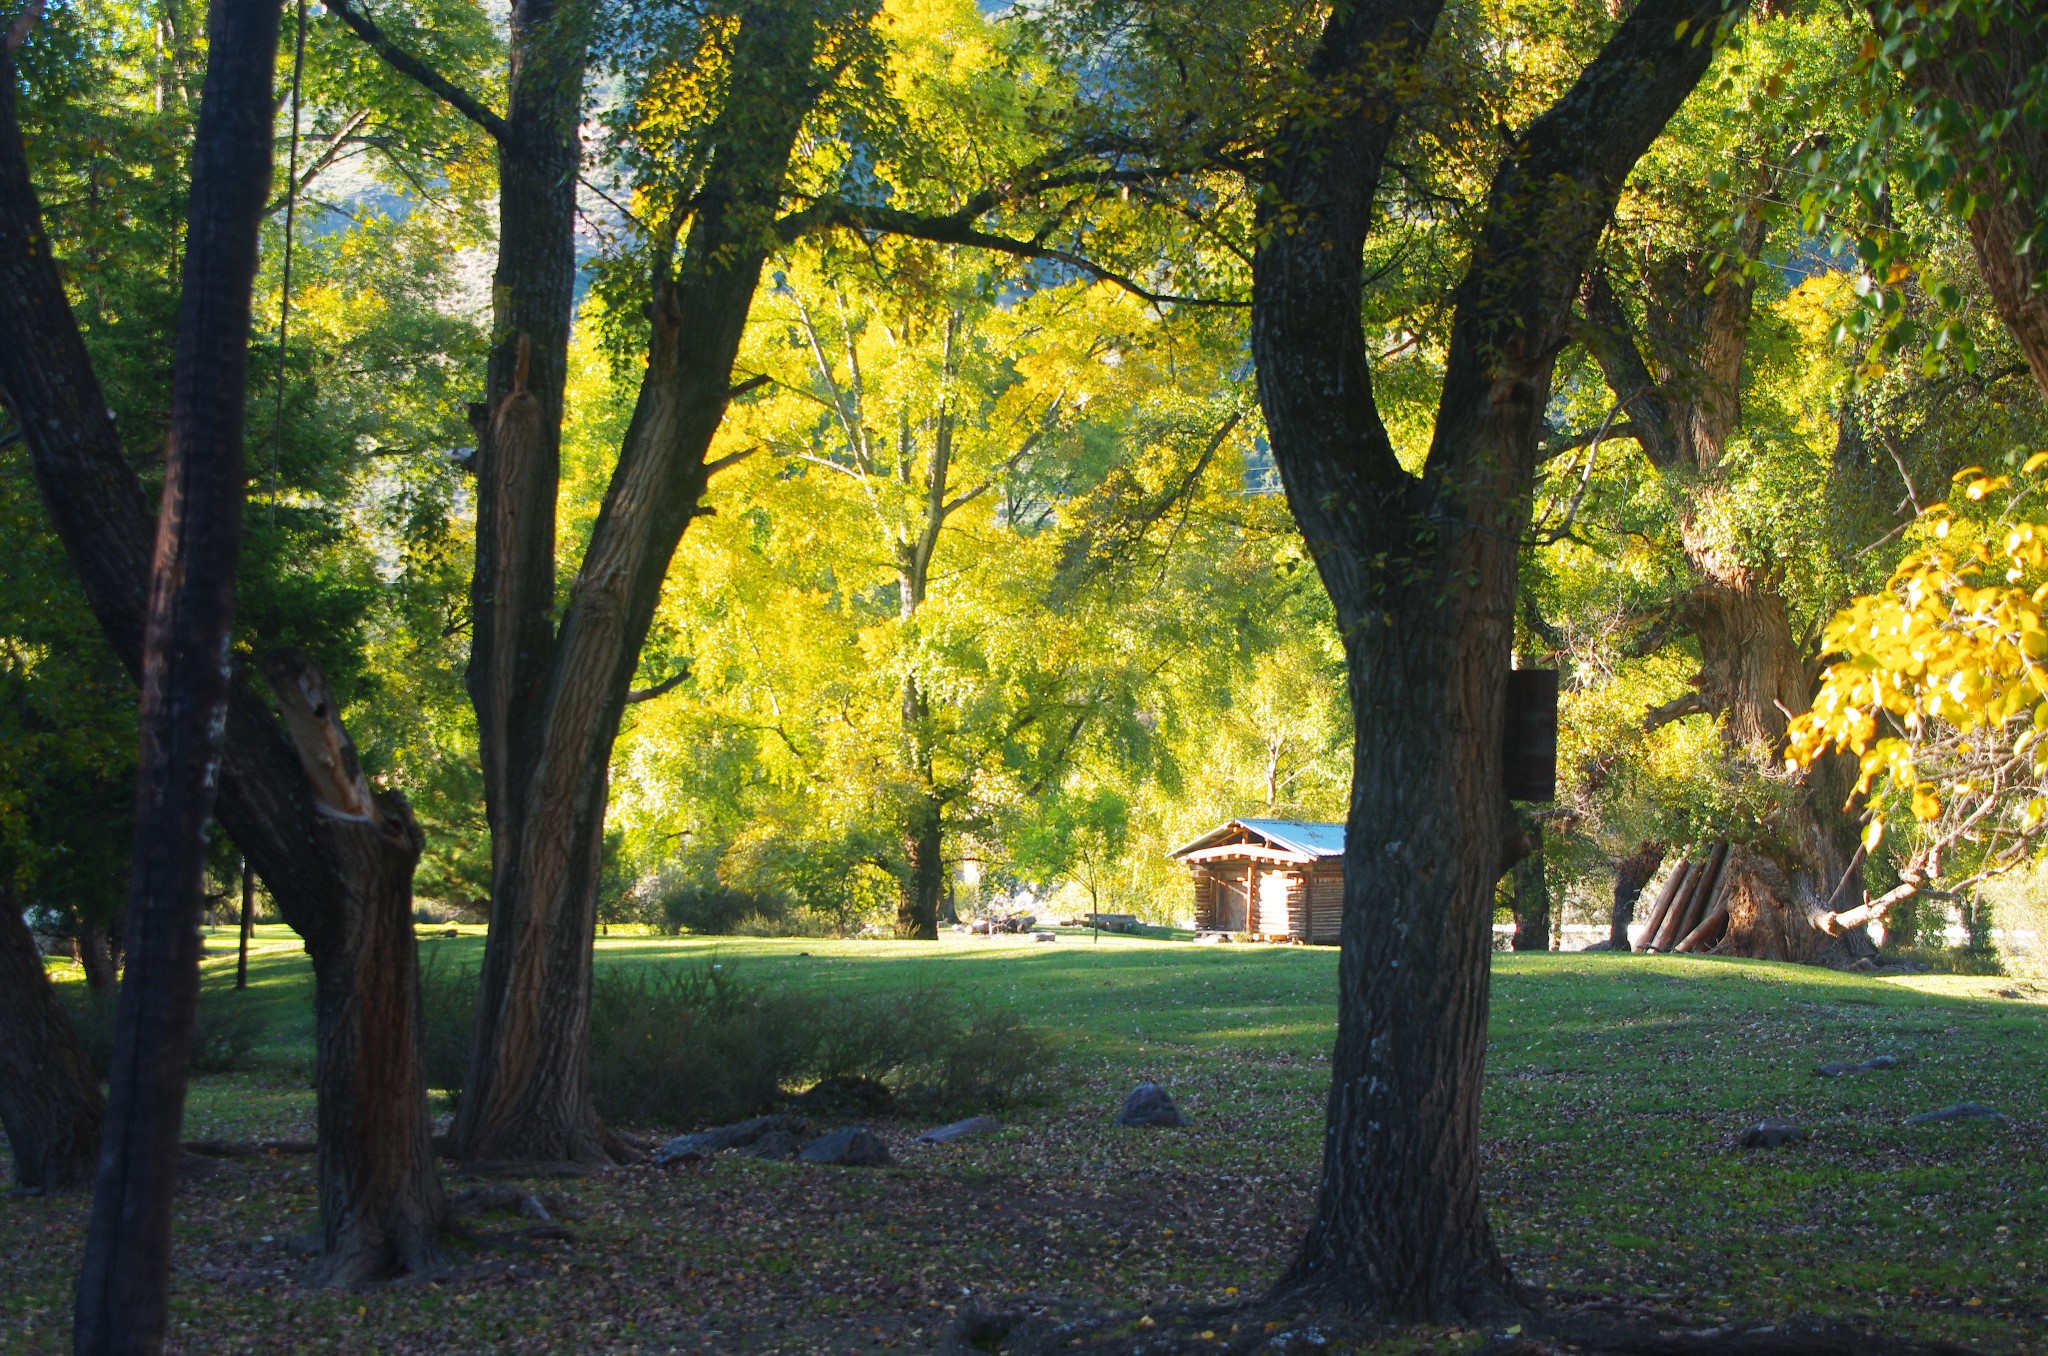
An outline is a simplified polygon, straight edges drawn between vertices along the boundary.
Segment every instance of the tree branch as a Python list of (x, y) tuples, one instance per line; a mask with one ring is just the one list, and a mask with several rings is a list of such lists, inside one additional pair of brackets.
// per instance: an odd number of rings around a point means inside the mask
[(690, 666), (686, 663), (679, 671), (648, 687), (630, 690), (623, 699), (627, 705), (653, 700), (676, 688), (688, 680), (691, 675)]
[(825, 200), (787, 216), (777, 223), (777, 232), (788, 241), (811, 231), (837, 228), (900, 235), (939, 243), (963, 245), (1019, 257), (1059, 262), (1101, 281), (1110, 283), (1154, 306), (1179, 305), (1230, 308), (1249, 307), (1249, 300), (1184, 296), (1151, 290), (1129, 276), (1068, 250), (986, 231), (972, 224), (975, 217), (992, 208), (992, 204), (941, 216), (922, 216), (897, 209)]
[(502, 145), (512, 144), (511, 131), (505, 120), (415, 56), (396, 46), (373, 21), (350, 0), (323, 0), (327, 8), (347, 26), (389, 66), (441, 100), (487, 133)]

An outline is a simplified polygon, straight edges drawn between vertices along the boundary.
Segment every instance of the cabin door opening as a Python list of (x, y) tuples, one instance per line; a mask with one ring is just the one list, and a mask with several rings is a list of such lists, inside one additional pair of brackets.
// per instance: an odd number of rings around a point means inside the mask
[(1251, 917), (1251, 900), (1250, 881), (1245, 878), (1233, 878), (1220, 872), (1212, 873), (1216, 897), (1216, 926), (1220, 931), (1243, 932), (1249, 929)]

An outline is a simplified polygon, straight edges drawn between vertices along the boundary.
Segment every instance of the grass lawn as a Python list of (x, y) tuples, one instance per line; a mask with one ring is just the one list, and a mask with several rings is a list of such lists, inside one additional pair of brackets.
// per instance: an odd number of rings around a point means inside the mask
[[(574, 1237), (495, 1252), (504, 1265), (444, 1284), (339, 1295), (298, 1290), (285, 1238), (306, 1225), (314, 1203), (304, 1159), (232, 1165), (181, 1192), (172, 1345), (178, 1351), (924, 1351), (959, 1307), (1129, 1309), (1255, 1291), (1283, 1266), (1312, 1201), (1334, 1004), (1333, 950), (1209, 945), (1075, 935), (1050, 945), (974, 937), (927, 944), (745, 939), (599, 939), (599, 966), (722, 964), (759, 983), (878, 990), (940, 984), (1011, 1006), (1055, 1035), (1045, 1102), (1008, 1115), (1001, 1134), (934, 1149), (909, 1142), (924, 1124), (879, 1122), (899, 1166), (855, 1171), (721, 1157), (705, 1168), (635, 1169), (545, 1183)], [(1629, 1293), (1698, 1319), (1818, 1314), (2003, 1352), (2048, 1349), (2048, 990), (1997, 977), (1866, 977), (1752, 962), (1596, 955), (1497, 956), (1485, 1112), (1487, 1198), (1501, 1243), (1522, 1278), (1563, 1291)], [(187, 1138), (310, 1138), (310, 1024), (305, 957), (283, 929), (263, 929), (251, 973), (257, 1000), (272, 1009), (271, 1045), (254, 1071), (197, 1080), (187, 1113)], [(69, 1276), (83, 1232), (83, 1201), (0, 1201), (0, 1350), (68, 1350)], [(1121, 1095), (1143, 1077), (1166, 1083), (1194, 1123), (1185, 1131), (1118, 1131), (1109, 1122)], [(1814, 1142), (1770, 1152), (1731, 1148), (1735, 1132), (1766, 1114), (1809, 1126)], [(1905, 1116), (1967, 1099), (1991, 1104), (2011, 1120), (1904, 1127)], [(1894, 1053), (1898, 1069), (1826, 1079), (1814, 1065)], [(481, 937), (423, 940), (445, 963), (474, 964)], [(1454, 1349), (1471, 1335), (1423, 1334), (1427, 1349)]]

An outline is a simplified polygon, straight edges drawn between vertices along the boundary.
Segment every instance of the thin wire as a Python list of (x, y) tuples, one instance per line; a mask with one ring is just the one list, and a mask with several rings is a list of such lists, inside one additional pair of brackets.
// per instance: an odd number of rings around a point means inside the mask
[(275, 529), (286, 387), (287, 347), (295, 226), (301, 122), (301, 87), (307, 23), (307, 0), (298, 0), (296, 15), (297, 22), (290, 92), (291, 114), (278, 340), (278, 361), (270, 471), (269, 525)]

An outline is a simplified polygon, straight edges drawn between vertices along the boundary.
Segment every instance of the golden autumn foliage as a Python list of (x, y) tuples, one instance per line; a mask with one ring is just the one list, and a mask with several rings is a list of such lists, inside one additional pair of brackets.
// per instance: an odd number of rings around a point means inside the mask
[[(1924, 831), (1941, 822), (1954, 827), (1938, 836), (1944, 842), (1995, 834), (2027, 836), (2041, 827), (2048, 804), (2041, 791), (2048, 763), (2048, 523), (2018, 516), (2038, 482), (2016, 490), (2010, 479), (1973, 466), (1955, 475), (1964, 497), (1975, 506), (2005, 501), (2005, 514), (1990, 520), (1967, 519), (1945, 504), (1930, 506), (1921, 516), (1934, 544), (1907, 556), (1883, 591), (1858, 597), (1826, 627), (1824, 649), (1841, 657), (1825, 671), (1811, 709), (1792, 721), (1787, 756), (1793, 767), (1806, 766), (1832, 748), (1860, 759), (1859, 795), (1889, 785)], [(2022, 474), (2031, 477), (2048, 465), (2048, 451), (2028, 459)], [(1883, 820), (1874, 818), (1866, 842), (1875, 847)]]

